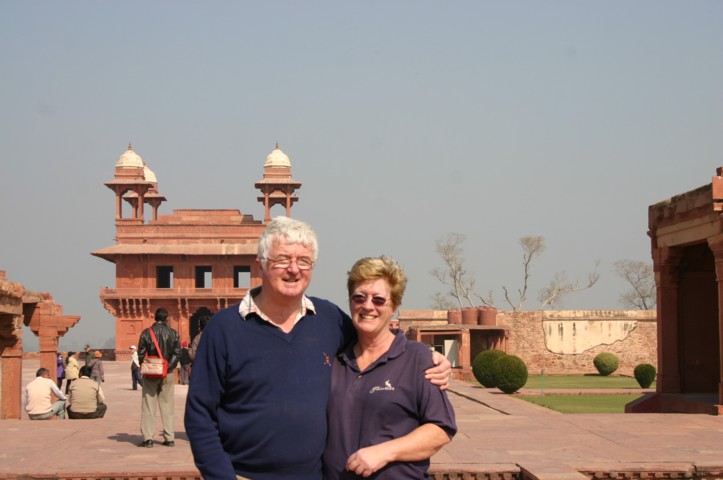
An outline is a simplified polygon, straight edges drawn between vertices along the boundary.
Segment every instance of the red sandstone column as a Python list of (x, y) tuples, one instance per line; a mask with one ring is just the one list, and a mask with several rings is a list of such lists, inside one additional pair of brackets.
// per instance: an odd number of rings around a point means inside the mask
[(0, 338), (0, 348), (2, 367), (2, 375), (0, 379), (1, 384), (0, 388), (2, 393), (0, 405), (0, 419), (21, 419), (22, 397), (22, 338), (13, 337), (15, 341), (8, 337)]
[(117, 192), (116, 195), (116, 219), (121, 219), (122, 217), (122, 194)]
[(39, 342), (39, 347), (40, 367), (47, 368), (50, 372), (50, 378), (57, 382), (57, 364), (56, 364), (58, 348), (58, 329), (54, 326), (48, 327), (41, 327), (38, 332)]
[(657, 291), (657, 338), (658, 374), (656, 392), (661, 393), (681, 393), (678, 342), (678, 308), (679, 264), (681, 257), (679, 249), (667, 247), (661, 248), (653, 247), (652, 253)]
[(723, 405), (723, 236), (719, 236), (709, 239), (709, 245), (715, 257), (715, 267), (718, 286), (719, 323), (719, 352), (721, 352), (719, 356), (719, 373), (718, 398), (718, 405)]
[(144, 214), (144, 193), (140, 194), (139, 193), (138, 202), (138, 214), (137, 218), (138, 218), (145, 221)]
[(471, 373), (472, 366), (471, 365), (471, 337), (469, 329), (466, 329), (461, 332), (461, 342), (459, 356), (460, 366), (462, 370)]
[(264, 199), (265, 213), (265, 217), (264, 222), (268, 224), (271, 220), (270, 215), (270, 203), (269, 194), (268, 192), (264, 192)]

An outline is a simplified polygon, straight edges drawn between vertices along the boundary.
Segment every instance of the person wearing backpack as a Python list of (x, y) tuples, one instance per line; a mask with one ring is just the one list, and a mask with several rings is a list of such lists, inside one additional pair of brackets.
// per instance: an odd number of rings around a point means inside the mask
[(161, 357), (167, 361), (167, 373), (162, 377), (152, 377), (144, 375), (142, 385), (141, 433), (144, 440), (137, 446), (148, 448), (152, 447), (156, 421), (156, 411), (160, 410), (163, 427), (163, 446), (175, 447), (174, 434), (174, 389), (175, 381), (174, 370), (180, 361), (181, 349), (178, 332), (167, 325), (168, 311), (164, 308), (158, 308), (154, 314), (155, 322), (151, 327), (144, 329), (140, 336), (138, 344), (138, 355), (141, 368), (146, 357)]

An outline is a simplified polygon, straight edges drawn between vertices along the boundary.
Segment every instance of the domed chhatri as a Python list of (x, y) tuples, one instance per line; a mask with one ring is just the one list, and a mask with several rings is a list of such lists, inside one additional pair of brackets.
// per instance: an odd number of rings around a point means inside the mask
[(141, 157), (134, 152), (130, 143), (129, 142), (128, 148), (119, 158), (115, 166), (118, 167), (125, 167), (132, 168), (137, 167), (144, 168), (144, 162)]
[(144, 166), (144, 176), (145, 180), (151, 182), (155, 184), (157, 184), (157, 178), (154, 172), (148, 167), (146, 162), (145, 161), (143, 162)]
[(291, 168), (290, 158), (281, 150), (278, 143), (277, 143), (274, 150), (267, 156), (263, 167), (284, 167)]

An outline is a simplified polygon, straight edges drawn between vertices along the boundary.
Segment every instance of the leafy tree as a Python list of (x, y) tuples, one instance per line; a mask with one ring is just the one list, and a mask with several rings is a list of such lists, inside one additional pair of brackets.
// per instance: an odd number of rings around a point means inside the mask
[(614, 267), (615, 273), (622, 278), (630, 285), (630, 289), (620, 295), (620, 301), (623, 306), (627, 308), (635, 308), (643, 310), (656, 309), (656, 288), (653, 269), (651, 264), (644, 262), (625, 259), (615, 262)]

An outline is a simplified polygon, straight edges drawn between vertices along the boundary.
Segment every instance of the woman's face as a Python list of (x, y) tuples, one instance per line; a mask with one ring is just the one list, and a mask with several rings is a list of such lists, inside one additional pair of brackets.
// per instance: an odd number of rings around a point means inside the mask
[(352, 291), (349, 304), (353, 323), (359, 335), (374, 336), (388, 329), (394, 313), (395, 309), (391, 302), (389, 285), (386, 279), (377, 279), (358, 283)]

